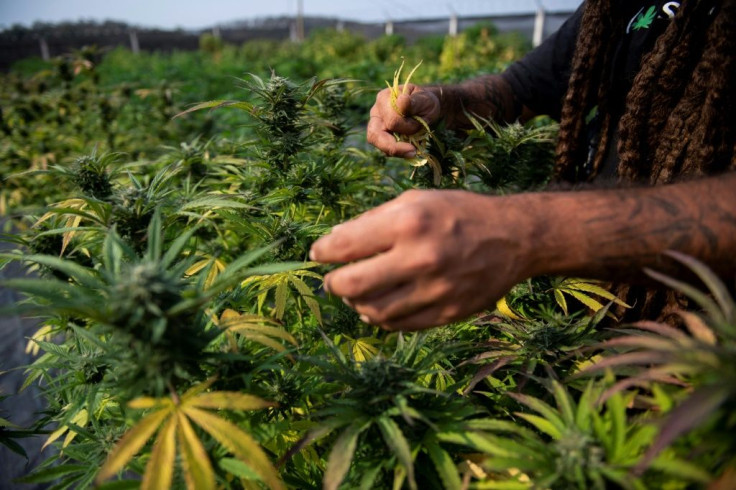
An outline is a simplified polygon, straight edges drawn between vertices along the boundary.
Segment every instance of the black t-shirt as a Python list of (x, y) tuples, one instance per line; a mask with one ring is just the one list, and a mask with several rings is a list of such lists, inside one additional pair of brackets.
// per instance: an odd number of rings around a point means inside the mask
[[(615, 177), (618, 158), (615, 150), (617, 138), (615, 129), (624, 109), (625, 99), (639, 70), (643, 56), (651, 50), (657, 38), (664, 30), (679, 7), (680, 2), (670, 1), (634, 1), (618, 0), (617, 10), (623, 15), (625, 34), (614, 49), (609, 94), (613, 130), (599, 177), (610, 178)], [(518, 101), (537, 114), (545, 114), (559, 120), (563, 100), (570, 76), (571, 64), (584, 7), (582, 4), (557, 32), (519, 61), (511, 65), (502, 75), (511, 86)], [(589, 162), (582, 162), (588, 172), (600, 127), (600, 118), (596, 116), (596, 108), (591, 107), (587, 118), (591, 152)]]

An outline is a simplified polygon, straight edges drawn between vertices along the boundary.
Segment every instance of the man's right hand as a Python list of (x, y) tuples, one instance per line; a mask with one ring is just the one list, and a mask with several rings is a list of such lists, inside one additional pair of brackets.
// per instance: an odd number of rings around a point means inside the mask
[[(388, 155), (406, 158), (413, 158), (416, 154), (416, 150), (411, 143), (396, 141), (393, 133), (411, 135), (421, 130), (423, 126), (413, 116), (421, 117), (430, 126), (441, 117), (441, 109), (439, 97), (430, 88), (409, 84), (406, 87), (406, 94), (402, 94), (397, 98), (396, 105), (401, 113), (397, 113), (391, 102), (391, 91), (387, 88), (378, 93), (375, 103), (371, 109), (369, 122), (367, 128), (367, 141)], [(400, 90), (404, 90), (403, 85)]]

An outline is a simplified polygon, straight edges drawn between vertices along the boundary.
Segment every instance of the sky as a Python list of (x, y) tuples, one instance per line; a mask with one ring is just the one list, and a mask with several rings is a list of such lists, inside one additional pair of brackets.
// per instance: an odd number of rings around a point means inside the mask
[[(52, 22), (87, 20), (103, 21), (114, 20), (145, 27), (199, 29), (241, 20), (295, 14), (298, 0), (0, 0), (0, 29), (9, 27), (14, 24), (29, 26), (35, 21)], [(460, 16), (466, 16), (535, 11), (539, 1), (550, 11), (572, 10), (580, 4), (580, 0), (338, 0), (302, 0), (305, 16), (324, 16), (368, 22), (449, 16), (453, 10)]]

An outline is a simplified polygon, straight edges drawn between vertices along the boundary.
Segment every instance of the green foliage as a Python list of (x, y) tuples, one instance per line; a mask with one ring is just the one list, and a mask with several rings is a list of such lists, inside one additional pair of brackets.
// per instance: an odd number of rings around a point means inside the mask
[[(329, 268), (306, 261), (311, 243), (334, 226), (413, 187), (441, 187), (500, 193), (542, 188), (550, 176), (556, 127), (544, 119), (502, 127), (475, 113), (471, 131), (456, 132), (433, 126), (425, 150), (435, 164), (415, 168), (366, 148), (362, 130), (374, 93), (406, 57), (410, 65), (424, 61), (411, 80), (421, 84), (499, 69), (526, 48), (482, 26), (455, 39), (433, 38), (408, 46), (398, 35), (368, 42), (355, 35), (326, 30), (298, 45), (261, 41), (234, 48), (204, 38), (202, 52), (156, 54), (83, 50), (42, 66), (41, 71), (3, 74), (0, 152), (0, 212), (15, 229), (1, 238), (16, 248), (0, 256), (0, 268), (15, 260), (37, 276), (3, 281), (28, 297), (10, 310), (34, 313), (41, 325), (29, 338), (28, 352), (38, 357), (27, 367), (25, 385), (38, 384), (47, 406), (33, 427), (13, 427), (13, 414), (0, 414), (0, 444), (18, 451), (18, 438), (37, 435), (56, 448), (23, 482), (75, 487), (125, 488), (339, 488), (679, 488), (702, 484), (733, 469), (733, 306), (728, 292), (699, 266), (695, 268), (710, 286), (712, 299), (683, 284), (668, 282), (700, 301), (707, 315), (682, 314), (691, 335), (650, 324), (604, 330), (604, 322), (619, 327), (606, 313), (613, 299), (600, 284), (573, 278), (537, 278), (516, 286), (495, 311), (417, 335), (388, 334), (363, 322), (352, 309), (323, 291), (322, 276)], [(611, 368), (616, 372), (600, 382), (582, 383), (580, 376)]]

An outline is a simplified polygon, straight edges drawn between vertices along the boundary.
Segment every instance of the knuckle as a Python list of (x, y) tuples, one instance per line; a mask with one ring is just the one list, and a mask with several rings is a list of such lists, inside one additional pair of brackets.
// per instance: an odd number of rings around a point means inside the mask
[[(339, 287), (339, 295), (349, 298), (353, 298), (361, 296), (364, 292), (365, 286), (362, 276), (352, 271), (346, 271), (340, 276)], [(336, 282), (333, 280), (333, 288)]]
[(352, 243), (353, 241), (351, 237), (346, 234), (334, 233), (334, 231), (332, 235), (328, 235), (330, 242), (329, 244), (331, 249), (335, 251), (338, 255), (344, 256), (349, 253), (352, 247)]
[(435, 247), (425, 247), (412, 258), (412, 269), (417, 272), (432, 273), (436, 272), (442, 268), (443, 261), (443, 257), (440, 250)]
[[(408, 206), (401, 214), (398, 219), (398, 227), (401, 233), (409, 237), (415, 237), (423, 235), (431, 228), (432, 220), (430, 213), (420, 206)], [(407, 196), (407, 199), (412, 199), (414, 196)]]
[(460, 305), (454, 302), (449, 304), (444, 307), (441, 316), (443, 323), (447, 323), (458, 320), (462, 315), (462, 309)]

